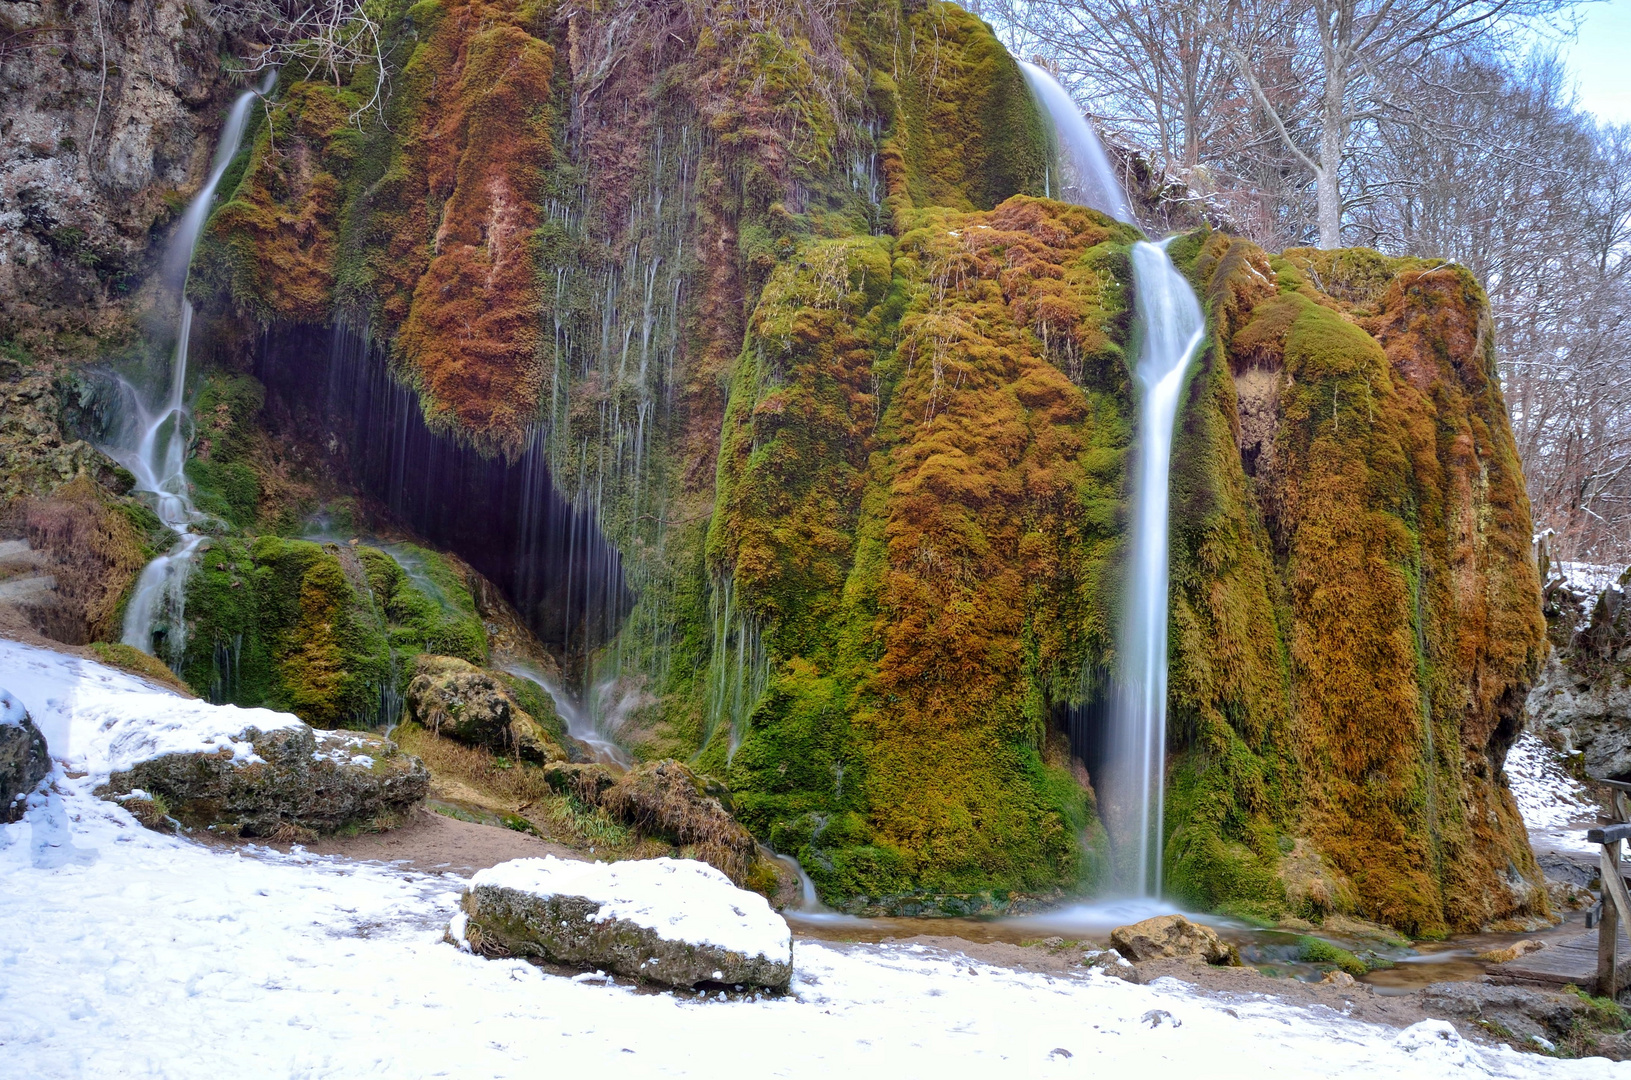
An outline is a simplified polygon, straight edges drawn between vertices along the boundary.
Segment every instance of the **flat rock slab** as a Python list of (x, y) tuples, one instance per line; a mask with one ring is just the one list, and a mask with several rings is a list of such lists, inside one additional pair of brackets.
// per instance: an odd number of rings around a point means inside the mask
[(563, 964), (607, 970), (645, 981), (686, 988), (708, 982), (785, 990), (792, 975), (792, 941), (789, 926), (762, 895), (737, 888), (721, 871), (698, 861), (667, 858), (609, 863), (583, 863), (547, 857), (513, 860), (477, 873), (471, 880), (449, 936), (484, 955), (532, 956)]

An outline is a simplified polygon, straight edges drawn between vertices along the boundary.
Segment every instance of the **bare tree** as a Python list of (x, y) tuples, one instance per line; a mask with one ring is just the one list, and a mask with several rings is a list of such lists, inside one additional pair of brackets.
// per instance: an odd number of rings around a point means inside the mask
[(360, 67), (372, 74), (369, 96), (354, 112), (351, 120), (358, 121), (366, 112), (383, 107), (388, 87), (388, 68), (382, 43), (380, 22), (367, 0), (215, 0), (211, 12), (224, 30), (245, 35), (259, 46), (242, 64), (247, 73), (256, 74), (272, 69), (290, 69), (302, 78), (331, 80), (339, 87)]
[[(1412, 102), (1399, 91), (1416, 83), (1413, 74), (1439, 55), (1506, 38), (1573, 8), (1571, 0), (1201, 0), (1206, 6), (1206, 22), (1288, 150), (1314, 178), (1317, 191), (1319, 245), (1328, 248), (1340, 246), (1343, 217), (1342, 182), (1345, 162), (1356, 128), (1369, 123), (1420, 115)], [(1317, 88), (1317, 139), (1299, 136), (1294, 121), (1276, 101), (1262, 68), (1274, 52), (1261, 49), (1263, 26), (1274, 26), (1283, 37), (1278, 52), (1290, 51), (1310, 62), (1307, 76)]]
[(1413, 94), (1423, 120), (1380, 126), (1352, 178), (1360, 195), (1348, 226), (1382, 249), (1453, 259), (1466, 265), (1486, 284), (1496, 322), (1502, 376), (1538, 527), (1553, 532), (1552, 552), (1562, 559), (1620, 564), (1631, 560), (1631, 131), (1601, 127), (1571, 107), (1562, 69), (1550, 58), (1510, 67), (1493, 55), (1440, 57), (1425, 67)]

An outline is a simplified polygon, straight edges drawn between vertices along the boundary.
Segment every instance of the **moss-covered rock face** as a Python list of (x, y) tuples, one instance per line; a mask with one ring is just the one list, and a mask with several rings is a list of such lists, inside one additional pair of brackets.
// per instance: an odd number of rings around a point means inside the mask
[[(417, 654), (429, 652), (480, 663), (486, 660), (485, 635), (467, 588), (438, 554), (408, 545), (397, 545), (403, 563), (382, 549), (263, 536), (248, 538), (228, 535), (209, 539), (186, 589), (187, 645), (180, 673), (184, 680), (213, 701), (286, 710), (323, 727), (369, 727), (394, 720)], [(407, 567), (412, 567), (424, 585), (418, 585)]]
[[(1219, 726), (1175, 695), (1175, 713), (1204, 736), (1180, 754), (1168, 823), (1175, 884), (1195, 900), (1356, 908), (1374, 918), (1425, 935), (1546, 911), (1537, 870), (1500, 767), (1519, 727), (1523, 691), (1538, 669), (1544, 645), (1535, 568), (1528, 556), (1530, 516), (1494, 367), (1487, 301), (1461, 269), (1355, 252), (1292, 251), (1273, 261), (1240, 240), (1195, 236), (1177, 250), (1210, 303), (1218, 338), (1192, 389), (1175, 458), (1187, 464), (1174, 479), (1175, 580), (1180, 592), (1220, 594), (1209, 561), (1271, 568), (1259, 623), (1219, 617), (1207, 637), (1175, 641), (1174, 677), (1211, 694), (1237, 680), (1247, 692), (1221, 704)], [(1256, 526), (1236, 543), (1219, 543), (1219, 525), (1243, 508)], [(1186, 806), (1211, 774), (1211, 822)], [(1238, 456), (1216, 449), (1218, 419), (1237, 436)], [(1280, 885), (1268, 877), (1276, 831), (1281, 835)], [(1277, 649), (1263, 643), (1266, 626), (1276, 628)], [(1213, 848), (1186, 868), (1187, 854)]]
[[(239, 166), (195, 273), (197, 300), (220, 333), (258, 322), (365, 322), (434, 427), (496, 454), (532, 447), (562, 494), (591, 509), (634, 597), (567, 666), (583, 673), (588, 708), (642, 758), (678, 757), (729, 780), (736, 815), (758, 838), (799, 857), (827, 900), (862, 910), (971, 912), (1091, 887), (1105, 861), (1088, 768), (1114, 654), (1132, 407), (1131, 228), (1040, 195), (1047, 142), (1017, 67), (981, 22), (950, 3), (892, 0), (837, 6), (607, 3), (397, 2), (385, 5), (392, 92), (383, 117), (353, 112), (374, 90), (365, 73), (343, 87), (288, 78)], [(1182, 901), (1267, 917), (1351, 911), (1426, 934), (1544, 910), (1534, 864), (1499, 770), (1543, 644), (1522, 483), (1496, 380), (1485, 299), (1463, 270), (1355, 251), (1267, 253), (1203, 230), (1169, 247), (1205, 303), (1213, 331), (1189, 381), (1174, 452), (1167, 882)], [(485, 637), (468, 604), (444, 602), (399, 556), (285, 540), (217, 538), (193, 586), (187, 678), (226, 699), (293, 707), (325, 724), (377, 719), (411, 654), (429, 650), (482, 665)], [(231, 527), (263, 518), (270, 474), (231, 434), (252, 390), (220, 376), (206, 385), (195, 484)]]

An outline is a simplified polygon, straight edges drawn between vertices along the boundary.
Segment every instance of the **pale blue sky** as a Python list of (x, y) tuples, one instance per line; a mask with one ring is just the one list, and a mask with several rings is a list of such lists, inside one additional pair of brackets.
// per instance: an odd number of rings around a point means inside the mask
[(1561, 51), (1564, 59), (1578, 82), (1579, 104), (1605, 122), (1631, 123), (1631, 0), (1607, 0), (1607, 2), (1587, 4), (1582, 7), (1583, 22), (1578, 40), (1566, 44)]

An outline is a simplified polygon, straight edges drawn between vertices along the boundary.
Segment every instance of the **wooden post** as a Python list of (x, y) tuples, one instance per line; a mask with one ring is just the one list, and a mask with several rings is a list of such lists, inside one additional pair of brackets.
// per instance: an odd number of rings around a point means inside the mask
[(1631, 927), (1631, 896), (1621, 875), (1620, 860), (1621, 840), (1616, 839), (1601, 845), (1600, 870), (1603, 886), (1603, 915), (1599, 925), (1598, 995), (1614, 1000), (1620, 988), (1617, 982), (1617, 946), (1620, 923)]

